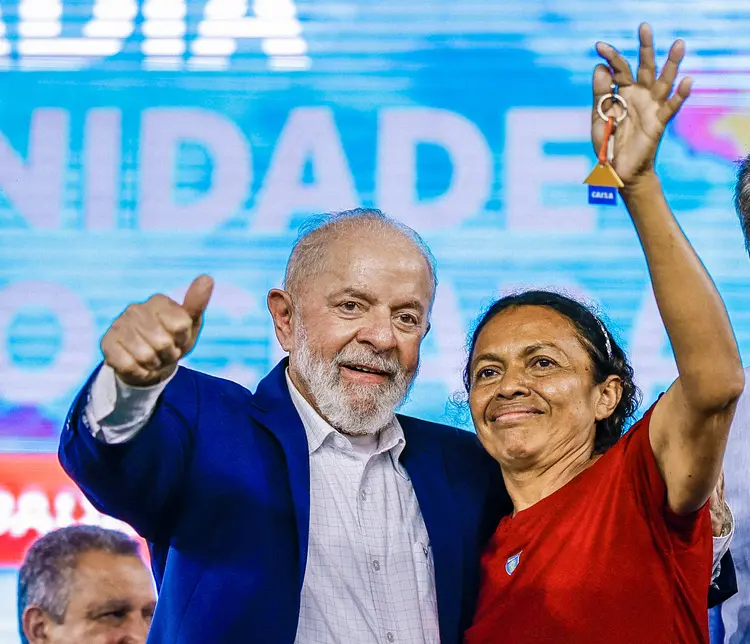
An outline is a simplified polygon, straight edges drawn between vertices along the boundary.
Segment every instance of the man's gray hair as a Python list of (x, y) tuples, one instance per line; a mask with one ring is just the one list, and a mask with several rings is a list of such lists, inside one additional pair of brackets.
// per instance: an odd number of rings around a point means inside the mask
[(93, 526), (70, 526), (53, 531), (43, 536), (34, 543), (27, 553), (19, 573), (18, 582), (18, 609), (19, 631), (23, 644), (29, 644), (23, 633), (22, 619), (24, 611), (30, 606), (36, 606), (40, 608), (57, 622), (62, 624), (69, 599), (69, 589), (78, 558), (82, 554), (93, 551), (102, 551), (114, 555), (139, 556), (139, 543), (121, 532)]
[(734, 193), (734, 203), (736, 211), (739, 217), (745, 240), (745, 247), (750, 254), (750, 155), (739, 161)]
[(366, 234), (375, 233), (395, 233), (411, 241), (424, 258), (428, 266), (434, 294), (437, 285), (436, 262), (428, 246), (415, 230), (373, 208), (357, 208), (351, 210), (327, 213), (310, 219), (302, 226), (287, 263), (284, 284), (284, 289), (292, 293), (296, 292), (304, 280), (317, 275), (321, 271), (326, 246), (341, 234), (354, 232)]

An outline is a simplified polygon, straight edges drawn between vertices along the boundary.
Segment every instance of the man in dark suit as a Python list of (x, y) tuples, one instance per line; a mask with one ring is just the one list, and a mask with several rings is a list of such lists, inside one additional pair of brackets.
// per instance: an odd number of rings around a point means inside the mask
[(499, 470), (471, 433), (395, 414), (418, 370), (420, 345), (427, 332), (436, 283), (434, 258), (416, 233), (372, 210), (358, 210), (336, 215), (300, 238), (289, 257), (283, 290), (272, 288), (267, 298), (277, 338), (289, 357), (265, 377), (254, 394), (235, 384), (176, 366), (195, 345), (213, 283), (203, 275), (192, 284), (181, 305), (160, 294), (130, 307), (115, 321), (101, 342), (105, 360), (73, 404), (61, 440), (60, 461), (96, 507), (131, 524), (149, 541), (160, 594), (150, 642), (215, 644), (247, 642), (291, 644), (458, 643), (475, 607), (481, 549), (509, 506)]
[(74, 403), (61, 439), (60, 462), (97, 507), (128, 522), (149, 541), (160, 597), (152, 628), (152, 641), (173, 643), (458, 642), (473, 613), (481, 548), (507, 507), (499, 469), (469, 432), (393, 414), (417, 373), (420, 344), (427, 332), (436, 283), (433, 257), (418, 235), (374, 211), (360, 210), (335, 216), (300, 239), (289, 258), (284, 290), (272, 289), (267, 300), (280, 344), (290, 354), (260, 384), (254, 394), (235, 384), (177, 366), (177, 361), (194, 347), (213, 284), (209, 277), (197, 278), (181, 305), (161, 295), (130, 307), (116, 320), (101, 342), (105, 360)]

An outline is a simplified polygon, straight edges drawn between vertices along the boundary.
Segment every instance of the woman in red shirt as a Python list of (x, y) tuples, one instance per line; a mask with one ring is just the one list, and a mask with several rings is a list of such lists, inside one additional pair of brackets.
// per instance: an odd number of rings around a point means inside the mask
[[(689, 94), (689, 78), (669, 97), (684, 50), (681, 40), (673, 45), (661, 76), (656, 78), (650, 27), (640, 26), (640, 65), (636, 82), (625, 60), (613, 48), (600, 43), (597, 48), (610, 67), (599, 65), (594, 72), (594, 104), (615, 82), (628, 105), (628, 114), (615, 131), (614, 167), (626, 186), (620, 190), (644, 249), (656, 300), (676, 357), (679, 377), (665, 395), (623, 436), (624, 424), (638, 406), (633, 373), (621, 348), (597, 317), (584, 306), (564, 296), (538, 291), (502, 298), (491, 307), (474, 332), (465, 378), (473, 418), (480, 441), (499, 463), (514, 506), (514, 514), (502, 520), (483, 558), (482, 582), (475, 620), (465, 637), (466, 644), (495, 643), (620, 644), (708, 642), (706, 600), (710, 581), (712, 552), (708, 500), (720, 474), (729, 427), (744, 381), (737, 346), (723, 303), (710, 278), (669, 209), (654, 170), (654, 156), (666, 125)], [(592, 135), (597, 150), (602, 142), (604, 122), (593, 110)]]

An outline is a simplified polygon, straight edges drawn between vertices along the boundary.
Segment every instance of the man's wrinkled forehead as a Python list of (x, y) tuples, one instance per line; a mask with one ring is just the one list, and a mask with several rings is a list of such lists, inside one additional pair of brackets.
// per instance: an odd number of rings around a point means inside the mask
[(312, 285), (318, 290), (329, 292), (366, 285), (371, 293), (380, 290), (411, 292), (411, 296), (424, 300), (430, 309), (434, 298), (433, 279), (430, 265), (417, 246), (410, 240), (399, 235), (389, 239), (373, 235), (369, 238), (361, 236), (338, 236), (323, 247), (316, 258), (315, 269), (302, 277), (300, 291)]
[(351, 218), (329, 224), (312, 231), (298, 241), (291, 255), (286, 269), (285, 286), (291, 291), (301, 291), (302, 283), (318, 277), (322, 272), (341, 265), (350, 263), (364, 254), (382, 253), (386, 259), (393, 261), (405, 258), (415, 258), (421, 269), (426, 270), (433, 291), (436, 283), (436, 277), (434, 271), (434, 260), (428, 248), (416, 234), (400, 228), (395, 223), (376, 218)]

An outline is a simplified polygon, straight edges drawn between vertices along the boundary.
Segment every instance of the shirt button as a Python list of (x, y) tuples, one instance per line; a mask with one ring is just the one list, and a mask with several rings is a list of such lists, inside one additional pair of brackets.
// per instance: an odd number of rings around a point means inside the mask
[(391, 632), (387, 632), (386, 634), (386, 638), (388, 642), (392, 642), (391, 643), (395, 641), (395, 637), (393, 633)]
[[(378, 560), (373, 560), (372, 562), (372, 566), (375, 571), (379, 571), (380, 569), (380, 564)], [(391, 636), (392, 638), (392, 633)], [(391, 641), (393, 640), (388, 640)]]
[(362, 501), (366, 500), (367, 494), (368, 493), (364, 490), (360, 491), (360, 498)]

